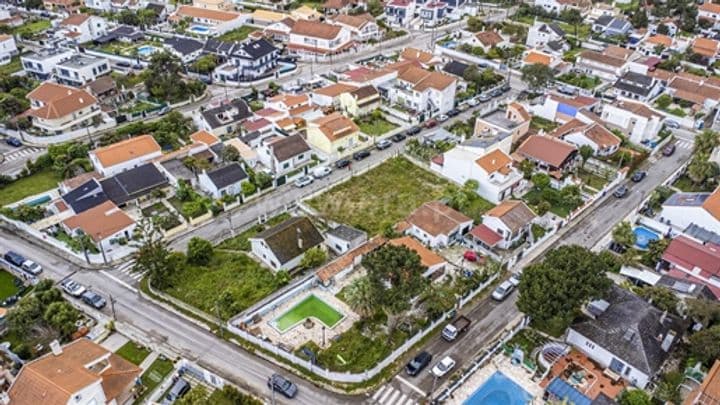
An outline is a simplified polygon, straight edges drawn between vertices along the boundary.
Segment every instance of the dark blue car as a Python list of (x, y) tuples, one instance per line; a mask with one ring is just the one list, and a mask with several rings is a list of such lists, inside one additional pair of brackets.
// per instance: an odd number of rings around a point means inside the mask
[(18, 139), (14, 137), (10, 137), (6, 138), (6, 143), (11, 146), (16, 147), (21, 147), (22, 145), (21, 141)]

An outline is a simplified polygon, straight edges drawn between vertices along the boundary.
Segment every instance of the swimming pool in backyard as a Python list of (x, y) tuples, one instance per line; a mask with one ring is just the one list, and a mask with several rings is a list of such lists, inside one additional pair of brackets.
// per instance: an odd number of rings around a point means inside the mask
[(312, 293), (273, 321), (272, 324), (277, 330), (283, 333), (303, 322), (308, 318), (313, 318), (323, 324), (328, 328), (331, 328), (338, 324), (346, 316), (332, 306), (313, 294)]
[(660, 239), (660, 235), (657, 233), (643, 226), (637, 226), (633, 231), (635, 235), (635, 244), (638, 248), (643, 249), (647, 249), (651, 241), (655, 241)]
[(526, 405), (533, 399), (532, 395), (526, 391), (519, 385), (513, 381), (500, 371), (496, 371), (479, 389), (475, 391), (471, 397), (464, 402), (465, 405)]
[(205, 26), (199, 25), (193, 25), (187, 30), (189, 31), (200, 34), (208, 34), (210, 30), (210, 28)]
[(137, 54), (142, 57), (144, 57), (149, 56), (158, 51), (158, 48), (155, 47), (150, 45), (144, 45), (137, 48)]

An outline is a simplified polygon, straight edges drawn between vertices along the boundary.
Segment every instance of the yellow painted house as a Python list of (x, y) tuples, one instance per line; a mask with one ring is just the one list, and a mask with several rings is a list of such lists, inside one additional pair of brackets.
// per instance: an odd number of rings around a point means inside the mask
[(307, 124), (307, 142), (311, 144), (316, 149), (328, 155), (343, 155), (362, 145), (359, 128), (352, 120), (337, 112), (311, 121)]
[(356, 117), (367, 115), (381, 106), (381, 99), (379, 93), (372, 85), (367, 85), (342, 94), (340, 96), (340, 103), (341, 109), (351, 116)]

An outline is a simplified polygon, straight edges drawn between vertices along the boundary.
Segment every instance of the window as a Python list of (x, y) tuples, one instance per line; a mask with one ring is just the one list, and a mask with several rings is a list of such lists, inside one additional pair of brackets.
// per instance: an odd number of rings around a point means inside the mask
[(615, 358), (613, 358), (610, 363), (609, 368), (613, 371), (619, 374), (622, 374), (623, 370), (625, 367), (624, 363), (619, 360)]
[(588, 347), (593, 350), (595, 349), (595, 345), (591, 342), (590, 341), (586, 341), (585, 344)]

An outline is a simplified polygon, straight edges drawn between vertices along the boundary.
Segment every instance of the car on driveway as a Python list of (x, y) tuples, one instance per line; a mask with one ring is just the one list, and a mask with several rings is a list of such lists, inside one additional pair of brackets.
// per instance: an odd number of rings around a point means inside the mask
[(294, 183), (295, 187), (302, 188), (309, 185), (313, 183), (314, 179), (310, 176), (306, 175), (302, 176), (296, 180), (295, 181)]
[(676, 149), (676, 148), (675, 144), (669, 144), (662, 148), (662, 154), (667, 157), (673, 155)]
[(351, 162), (347, 159), (343, 159), (336, 161), (335, 166), (336, 168), (341, 169), (349, 166)]
[(406, 135), (402, 134), (403, 133), (400, 133), (393, 135), (390, 139), (394, 142), (398, 143), (401, 142), (406, 139)]
[(297, 385), (287, 379), (281, 375), (276, 373), (269, 377), (267, 383), (268, 387), (275, 392), (278, 392), (290, 399), (294, 398), (297, 395), (298, 391)]
[(96, 309), (101, 309), (105, 307), (107, 301), (103, 297), (96, 293), (92, 291), (86, 291), (81, 297), (84, 303), (93, 307)]
[(22, 145), (21, 141), (18, 139), (14, 137), (9, 137), (4, 141), (9, 145), (15, 147), (21, 147)]
[(383, 150), (388, 148), (392, 146), (392, 142), (391, 141), (386, 139), (382, 139), (376, 143), (376, 148), (379, 150)]
[(424, 350), (409, 362), (407, 364), (405, 368), (407, 375), (411, 376), (415, 376), (421, 372), (424, 368), (428, 366), (432, 359), (432, 355)]
[(628, 188), (624, 185), (620, 185), (613, 193), (613, 195), (617, 198), (623, 198), (627, 195), (628, 191)]
[(642, 171), (637, 171), (632, 175), (631, 180), (636, 183), (641, 181), (646, 177), (647, 173), (648, 172)]
[(434, 376), (439, 378), (442, 377), (451, 371), (455, 367), (456, 363), (454, 359), (450, 356), (446, 356), (432, 368), (431, 372)]
[(61, 283), (62, 290), (68, 294), (74, 297), (80, 297), (86, 292), (86, 288), (80, 284), (72, 280), (68, 279)]
[(519, 285), (520, 281), (520, 274), (514, 272), (508, 280), (512, 285), (516, 287)]
[(491, 296), (497, 301), (502, 301), (508, 297), (515, 287), (515, 285), (509, 281), (505, 281), (498, 286), (493, 292)]
[(360, 150), (362, 151), (355, 152), (353, 155), (353, 159), (357, 161), (360, 161), (370, 156), (371, 155), (370, 151), (366, 150)]

